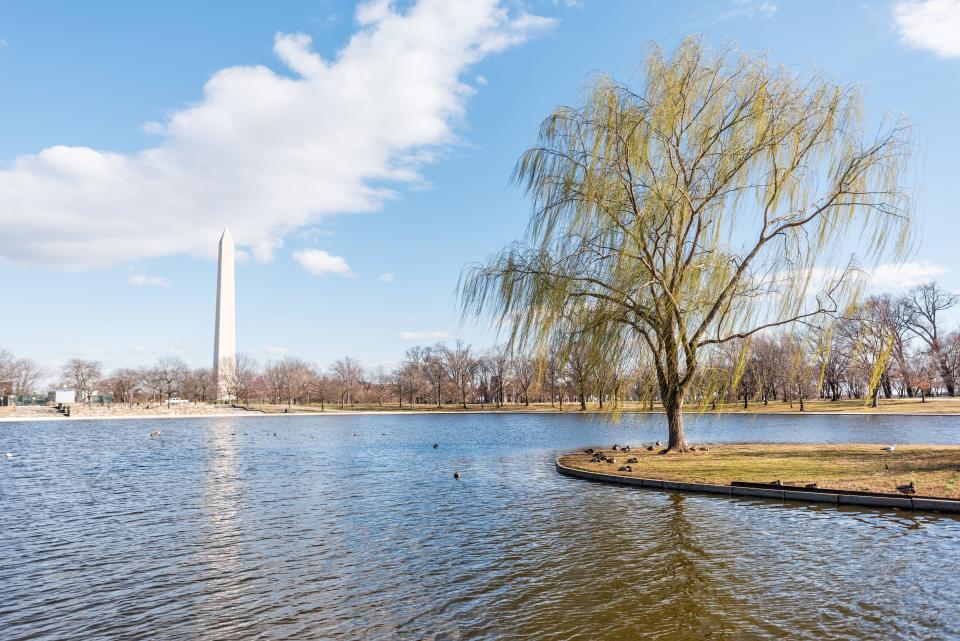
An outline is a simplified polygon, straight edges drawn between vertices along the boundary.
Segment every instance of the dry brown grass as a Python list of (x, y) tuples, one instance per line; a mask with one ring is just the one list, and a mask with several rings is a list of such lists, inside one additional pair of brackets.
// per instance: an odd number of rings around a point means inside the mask
[[(779, 480), (786, 485), (804, 485), (817, 482), (818, 487), (877, 492), (896, 492), (896, 487), (914, 481), (918, 494), (960, 499), (960, 446), (901, 445), (893, 452), (884, 452), (881, 445), (783, 445), (752, 444), (711, 446), (707, 452), (664, 455), (637, 447), (626, 453), (603, 449), (606, 455), (615, 459), (616, 463), (591, 463), (589, 454), (579, 452), (562, 457), (561, 462), (567, 466), (592, 471), (647, 478), (677, 481), (728, 484), (733, 481), (768, 482)], [(638, 458), (632, 473), (616, 472), (631, 456)]]

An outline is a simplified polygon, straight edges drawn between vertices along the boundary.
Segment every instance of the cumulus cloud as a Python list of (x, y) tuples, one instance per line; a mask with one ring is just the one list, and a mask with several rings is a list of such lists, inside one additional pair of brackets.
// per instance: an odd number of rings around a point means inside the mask
[(403, 331), (398, 334), (398, 338), (405, 340), (442, 340), (450, 337), (447, 332), (439, 331)]
[(960, 0), (916, 0), (899, 2), (894, 7), (894, 17), (902, 41), (910, 47), (929, 50), (944, 58), (960, 57)]
[(420, 169), (436, 157), (436, 148), (455, 141), (454, 128), (464, 114), (465, 102), (474, 90), (466, 83), (468, 69), (486, 56), (518, 44), (552, 24), (552, 20), (504, 7), (499, 0), (422, 0), (401, 11), (388, 1), (363, 2), (356, 12), (358, 30), (335, 56), (327, 60), (313, 51), (308, 35), (278, 33), (273, 51), (284, 67), (280, 72), (264, 66), (238, 66), (219, 70), (205, 83), (201, 100), (146, 128), (160, 138), (157, 145), (132, 154), (84, 147), (56, 146), (15, 158), (0, 174), (0, 227), (6, 228), (0, 259), (72, 269), (186, 252), (211, 256), (221, 229), (229, 224), (237, 243), (262, 262), (270, 259), (286, 234), (335, 213), (376, 211), (398, 186), (421, 184)]
[(166, 278), (157, 276), (148, 276), (144, 274), (134, 274), (128, 280), (129, 284), (140, 287), (144, 286), (169, 287), (170, 283)]
[(378, 276), (380, 281), (390, 283), (394, 282), (395, 279), (393, 274), (390, 272), (384, 272)]
[(315, 276), (319, 277), (329, 273), (350, 277), (355, 275), (350, 268), (345, 259), (339, 256), (334, 256), (325, 251), (317, 249), (306, 249), (294, 251), (293, 257), (306, 271)]
[(946, 272), (944, 268), (925, 260), (910, 262), (900, 264), (894, 263), (881, 264), (868, 271), (868, 279), (871, 286), (875, 289), (881, 291), (888, 291), (904, 289), (930, 282), (940, 275)]

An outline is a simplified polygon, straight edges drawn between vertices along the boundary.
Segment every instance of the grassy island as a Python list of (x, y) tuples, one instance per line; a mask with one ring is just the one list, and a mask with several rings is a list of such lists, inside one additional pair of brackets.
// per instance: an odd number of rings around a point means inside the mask
[[(821, 488), (896, 493), (898, 486), (914, 483), (918, 494), (948, 498), (960, 499), (960, 446), (903, 445), (890, 452), (883, 450), (884, 445), (794, 445), (750, 444), (709, 446), (706, 451), (697, 451), (681, 455), (662, 455), (657, 451), (649, 451), (642, 447), (632, 447), (628, 453), (605, 448), (599, 451), (616, 462), (591, 462), (592, 455), (581, 451), (562, 457), (560, 462), (566, 466), (594, 472), (684, 482), (728, 484), (734, 481), (761, 482), (781, 481), (785, 485), (803, 486), (814, 482)], [(617, 470), (627, 465), (633, 469), (629, 472)], [(637, 463), (627, 463), (634, 457)]]

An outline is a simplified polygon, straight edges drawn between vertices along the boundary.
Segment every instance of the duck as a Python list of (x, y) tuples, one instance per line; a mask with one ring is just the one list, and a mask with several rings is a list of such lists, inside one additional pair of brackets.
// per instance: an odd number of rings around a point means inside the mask
[(895, 451), (896, 447), (895, 445), (890, 445), (892, 446), (887, 446), (882, 448), (883, 451), (891, 452)]
[(627, 465), (626, 466), (622, 466), (618, 468), (618, 472), (627, 472), (629, 473), (633, 471), (631, 466)]
[(593, 448), (589, 448), (584, 451), (587, 454), (594, 454), (595, 450)]
[(618, 451), (620, 449), (618, 445), (616, 444), (614, 444), (611, 449), (614, 451)]
[(646, 448), (647, 451), (654, 451), (655, 447), (651, 445)]
[(914, 481), (911, 481), (909, 484), (901, 485), (896, 488), (900, 493), (909, 494), (916, 494), (916, 487)]
[(13, 459), (14, 457), (13, 453), (9, 452), (5, 453), (5, 458), (8, 460)]
[(438, 443), (434, 443), (432, 446), (433, 449), (438, 449), (439, 446)]
[(457, 471), (455, 471), (453, 477), (456, 480), (460, 480), (461, 476), (459, 472)]
[(636, 457), (632, 457), (628, 459), (627, 458), (627, 463), (630, 464), (634, 464), (638, 463), (638, 459)]
[(149, 437), (154, 438), (158, 437), (161, 435), (161, 431), (159, 430), (155, 430), (149, 434)]
[(661, 447), (663, 446), (662, 442), (658, 440), (655, 444), (656, 447)]

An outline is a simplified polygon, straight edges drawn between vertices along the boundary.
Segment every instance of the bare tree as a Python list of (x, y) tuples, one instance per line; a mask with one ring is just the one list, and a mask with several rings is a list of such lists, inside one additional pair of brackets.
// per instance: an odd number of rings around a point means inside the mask
[(529, 390), (534, 378), (536, 371), (536, 364), (534, 359), (526, 354), (515, 354), (511, 360), (511, 368), (513, 375), (513, 379), (519, 387), (523, 396), (525, 406), (529, 406)]
[(187, 376), (185, 382), (185, 386), (191, 399), (198, 402), (205, 402), (211, 400), (211, 396), (214, 388), (214, 378), (212, 369), (207, 367), (199, 367), (190, 371)]
[(62, 382), (67, 387), (72, 387), (76, 392), (78, 402), (89, 402), (91, 396), (101, 382), (102, 376), (101, 363), (97, 361), (73, 358), (69, 360), (62, 368)]
[(851, 355), (851, 363), (866, 384), (866, 395), (870, 400), (872, 407), (877, 407), (882, 380), (889, 367), (894, 340), (893, 331), (882, 299), (871, 297), (858, 306), (840, 322), (838, 331), (846, 352)]
[(503, 346), (494, 345), (489, 351), (487, 356), (491, 369), (491, 392), (495, 403), (498, 409), (505, 403), (506, 397), (506, 386), (508, 378), (510, 375), (510, 363), (507, 350)]
[(129, 368), (121, 368), (112, 372), (106, 383), (111, 390), (115, 401), (122, 403), (132, 403), (143, 379), (143, 372)]
[(447, 348), (445, 344), (441, 342), (434, 346), (425, 348), (422, 353), (422, 371), (430, 383), (435, 396), (436, 407), (440, 408), (442, 404), (442, 387), (448, 376), (447, 365), (445, 359), (445, 355)]
[(26, 396), (35, 392), (41, 380), (45, 376), (45, 371), (38, 363), (26, 358), (19, 358), (12, 363), (12, 376), (10, 377), (12, 381), (13, 393), (16, 396)]
[(493, 366), (489, 358), (484, 354), (480, 354), (474, 361), (473, 371), (475, 379), (474, 385), (475, 393), (475, 400), (479, 401), (482, 410), (491, 397), (491, 385), (493, 373)]
[(333, 383), (326, 371), (318, 374), (314, 381), (314, 392), (321, 405), (321, 411), (325, 411), (325, 404), (331, 399), (331, 391), (333, 388)]
[(171, 398), (179, 393), (189, 369), (182, 359), (175, 357), (165, 357), (159, 359), (152, 369), (152, 376), (158, 384), (161, 396), (161, 400), (165, 397), (169, 408)]
[[(12, 392), (12, 384), (14, 357), (13, 353), (6, 349), (0, 347), (0, 386), (9, 384), (11, 388), (10, 392)], [(1, 388), (0, 393), (6, 393)]]
[(382, 407), (387, 396), (389, 385), (389, 377), (384, 366), (379, 364), (371, 374), (370, 378), (374, 384), (376, 397), (378, 405)]
[(960, 297), (941, 288), (934, 281), (913, 288), (902, 301), (904, 308), (904, 323), (907, 329), (918, 337), (927, 346), (934, 361), (938, 367), (940, 376), (949, 396), (955, 396), (956, 388), (956, 371), (952, 368), (943, 348), (938, 317), (939, 313), (947, 310), (956, 305)]
[(355, 391), (362, 377), (362, 368), (359, 362), (355, 359), (348, 356), (334, 362), (331, 368), (338, 382), (340, 391), (340, 407), (344, 407), (345, 403), (353, 404)]
[(587, 407), (587, 399), (592, 378), (591, 371), (591, 361), (586, 343), (577, 343), (572, 346), (567, 356), (566, 367), (566, 377), (578, 397), (581, 411), (585, 411)]
[(259, 372), (255, 359), (245, 354), (237, 354), (232, 367), (227, 370), (226, 390), (229, 397), (237, 401), (248, 402), (257, 376)]
[(467, 409), (467, 394), (471, 384), (476, 366), (476, 361), (473, 357), (471, 347), (458, 339), (453, 347), (444, 346), (444, 359), (446, 363), (448, 375), (458, 391), (462, 408)]

